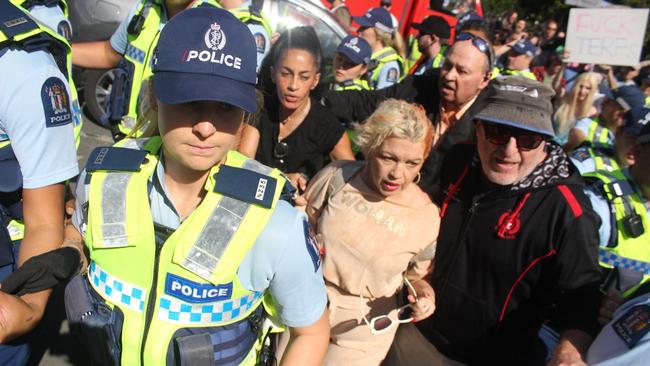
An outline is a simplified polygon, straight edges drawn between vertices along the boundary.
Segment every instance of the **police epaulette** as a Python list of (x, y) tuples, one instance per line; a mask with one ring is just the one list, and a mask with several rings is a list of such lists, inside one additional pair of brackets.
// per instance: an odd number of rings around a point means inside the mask
[(135, 172), (140, 171), (141, 165), (145, 162), (148, 151), (119, 147), (96, 147), (89, 156), (85, 168), (87, 172), (102, 171), (126, 171)]
[(7, 0), (0, 1), (0, 30), (5, 36), (9, 40), (20, 34), (26, 33), (38, 28), (38, 26), (34, 20), (24, 11)]
[(276, 178), (250, 170), (223, 165), (215, 175), (215, 182), (214, 191), (223, 195), (246, 202), (259, 205), (268, 208), (272, 208), (277, 182)]

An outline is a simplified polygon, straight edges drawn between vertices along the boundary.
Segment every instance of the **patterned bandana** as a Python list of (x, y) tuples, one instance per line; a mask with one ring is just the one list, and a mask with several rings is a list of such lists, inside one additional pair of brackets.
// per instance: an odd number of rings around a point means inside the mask
[(534, 171), (521, 181), (512, 185), (511, 190), (517, 191), (527, 189), (543, 187), (554, 183), (562, 179), (569, 177), (570, 173), (568, 157), (561, 147), (556, 144), (547, 142), (547, 158), (533, 170)]

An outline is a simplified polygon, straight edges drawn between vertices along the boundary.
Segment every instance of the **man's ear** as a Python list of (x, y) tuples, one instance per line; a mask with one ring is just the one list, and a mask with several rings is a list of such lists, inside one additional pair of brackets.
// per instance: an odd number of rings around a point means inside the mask
[(485, 89), (489, 84), (489, 83), (491, 80), (492, 70), (490, 70), (486, 73), (485, 74), (483, 80), (481, 80), (478, 86), (478, 90), (481, 91)]

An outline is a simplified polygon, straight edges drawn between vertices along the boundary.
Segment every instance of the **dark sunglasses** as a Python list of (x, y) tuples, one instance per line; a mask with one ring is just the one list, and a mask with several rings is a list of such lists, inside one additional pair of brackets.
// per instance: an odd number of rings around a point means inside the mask
[(471, 33), (466, 32), (462, 32), (455, 37), (455, 41), (462, 41), (471, 40), (473, 45), (481, 52), (487, 56), (490, 68), (492, 68), (492, 54), (489, 43), (486, 40)]
[(279, 141), (275, 146), (273, 152), (274, 158), (280, 161), (280, 163), (284, 163), (284, 158), (288, 155), (289, 151), (289, 145), (284, 141)]
[(481, 122), (484, 130), (485, 138), (491, 143), (495, 145), (504, 145), (508, 143), (511, 137), (515, 138), (518, 150), (529, 150), (536, 149), (546, 138), (541, 134), (516, 128), (509, 127), (504, 125)]

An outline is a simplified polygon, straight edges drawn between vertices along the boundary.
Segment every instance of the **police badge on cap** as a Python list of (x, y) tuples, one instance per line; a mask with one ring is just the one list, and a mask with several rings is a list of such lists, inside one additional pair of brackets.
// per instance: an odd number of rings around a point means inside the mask
[(257, 49), (255, 41), (247, 26), (226, 10), (209, 7), (203, 7), (184, 10), (172, 18), (163, 29), (156, 50), (153, 71), (154, 92), (162, 103), (175, 104), (196, 101), (218, 101), (230, 104), (253, 113), (256, 109), (255, 85), (256, 81)]

